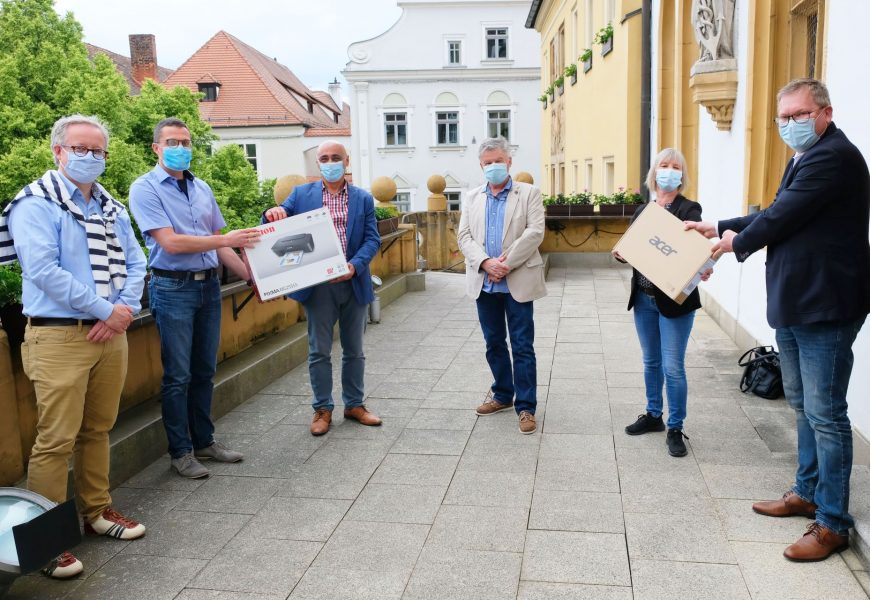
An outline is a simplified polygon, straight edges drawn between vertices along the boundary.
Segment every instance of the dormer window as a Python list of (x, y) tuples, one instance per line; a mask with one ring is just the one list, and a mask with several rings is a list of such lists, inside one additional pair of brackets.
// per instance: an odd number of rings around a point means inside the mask
[(208, 82), (206, 83), (198, 83), (198, 91), (203, 94), (202, 102), (214, 102), (218, 99), (220, 83), (214, 82)]

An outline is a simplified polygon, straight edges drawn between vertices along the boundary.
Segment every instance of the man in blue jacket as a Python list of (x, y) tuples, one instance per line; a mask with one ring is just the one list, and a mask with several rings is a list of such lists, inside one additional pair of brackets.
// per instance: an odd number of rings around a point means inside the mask
[(848, 547), (848, 530), (855, 524), (848, 511), (850, 476), (852, 464), (852, 436), (846, 397), (853, 361), (852, 345), (870, 310), (870, 244), (867, 237), (870, 220), (870, 175), (863, 155), (832, 122), (832, 109), (827, 87), (815, 79), (799, 79), (788, 84), (778, 93), (778, 124), (782, 140), (796, 152), (788, 164), (773, 204), (760, 212), (717, 223), (686, 223), (686, 227), (698, 230), (708, 237), (722, 238), (713, 248), (735, 253), (739, 262), (767, 245), (766, 270), (769, 324), (776, 330), (786, 399), (796, 412), (798, 436), (798, 467), (794, 486), (779, 500), (754, 503), (753, 511), (772, 517), (801, 516), (815, 519), (803, 537), (784, 551), (785, 558), (796, 561), (818, 561)]
[(270, 222), (327, 206), (348, 262), (348, 275), (289, 295), (302, 304), (307, 315), (309, 346), (309, 370), (312, 389), (314, 414), (310, 432), (317, 437), (329, 431), (333, 407), (331, 351), (334, 326), (338, 321), (342, 348), (342, 399), (345, 407), (344, 416), (365, 425), (378, 426), (382, 421), (364, 406), (364, 365), (363, 338), (367, 317), (367, 305), (374, 300), (369, 264), (381, 246), (374, 210), (374, 201), (369, 193), (346, 182), (345, 174), (349, 161), (345, 146), (333, 141), (326, 141), (317, 149), (317, 158), (322, 177), (321, 181), (297, 186), (281, 206), (266, 210), (265, 217)]

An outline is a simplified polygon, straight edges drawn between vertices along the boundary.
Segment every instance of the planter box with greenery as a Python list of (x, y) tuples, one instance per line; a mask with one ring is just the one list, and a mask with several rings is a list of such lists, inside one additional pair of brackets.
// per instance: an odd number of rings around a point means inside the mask
[(591, 202), (591, 198), (590, 194), (584, 192), (579, 194), (567, 195), (561, 194), (554, 196), (545, 197), (543, 202), (547, 216), (554, 217), (592, 216), (594, 208)]
[(398, 231), (398, 222), (399, 218), (395, 208), (376, 207), (375, 212), (379, 233), (382, 236)]
[(600, 216), (631, 216), (636, 210), (637, 206), (643, 203), (643, 197), (636, 191), (629, 191), (624, 188), (620, 187), (618, 191), (611, 195), (595, 195), (593, 202), (598, 208)]
[(0, 322), (9, 339), (10, 347), (14, 348), (21, 344), (23, 340), (26, 319), (23, 315), (21, 302), (22, 282), (21, 271), (18, 263), (10, 266), (0, 266)]
[(593, 53), (591, 48), (586, 48), (579, 58), (579, 59), (583, 64), (583, 70), (586, 74), (592, 67), (592, 55)]
[(555, 86), (551, 84), (545, 91), (545, 93), (548, 97), (549, 98), (549, 102), (552, 103), (555, 101)]
[(609, 23), (595, 34), (594, 43), (602, 46), (601, 55), (605, 56), (611, 52), (613, 48), (613, 27), (611, 23)]
[(545, 95), (542, 95), (537, 99), (542, 103), (544, 111), (547, 107), (548, 103), (548, 99), (546, 93)]
[(577, 80), (577, 65), (573, 63), (566, 66), (564, 72), (564, 76), (570, 78), (571, 84), (572, 86), (576, 84)]
[(564, 78), (565, 77), (561, 76), (555, 80), (554, 83), (558, 92), (561, 96), (564, 92)]

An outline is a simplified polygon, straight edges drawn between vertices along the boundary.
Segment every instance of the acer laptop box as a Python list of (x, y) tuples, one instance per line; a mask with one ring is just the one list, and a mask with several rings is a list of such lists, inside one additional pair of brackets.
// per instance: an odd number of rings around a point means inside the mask
[(682, 304), (697, 286), (704, 271), (712, 267), (718, 258), (711, 255), (712, 243), (695, 230), (684, 230), (684, 223), (658, 204), (651, 202), (630, 226), (614, 248), (627, 262), (678, 304)]

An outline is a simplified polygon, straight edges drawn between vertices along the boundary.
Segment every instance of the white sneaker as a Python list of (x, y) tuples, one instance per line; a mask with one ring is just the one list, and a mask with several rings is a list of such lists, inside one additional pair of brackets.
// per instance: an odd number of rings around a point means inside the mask
[(143, 536), (146, 530), (145, 527), (136, 521), (125, 517), (111, 508), (107, 508), (98, 518), (93, 521), (85, 523), (85, 529), (87, 533), (97, 534), (124, 540), (132, 540)]

